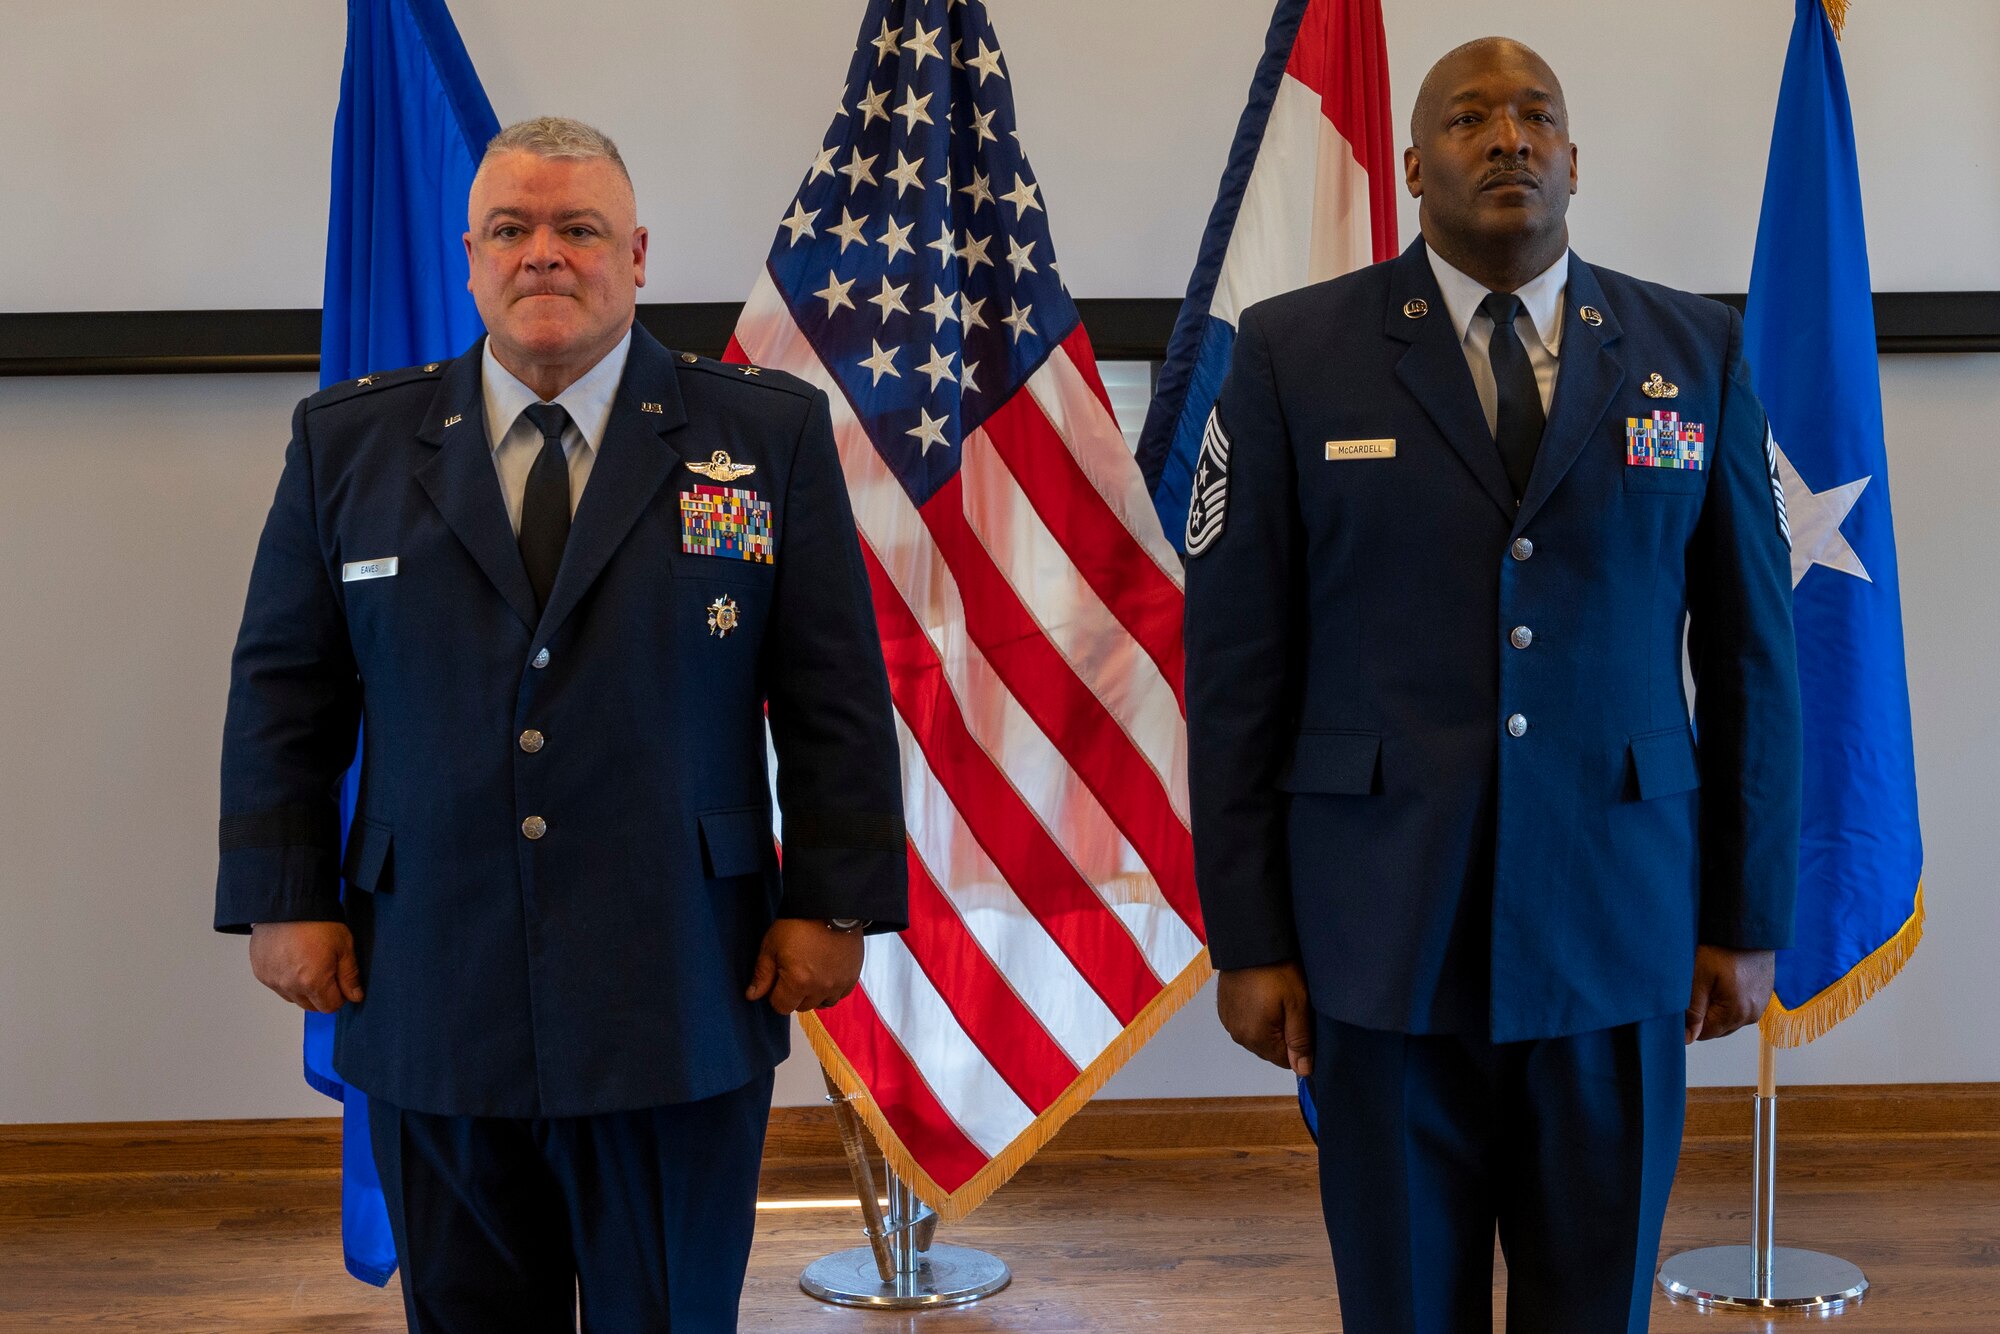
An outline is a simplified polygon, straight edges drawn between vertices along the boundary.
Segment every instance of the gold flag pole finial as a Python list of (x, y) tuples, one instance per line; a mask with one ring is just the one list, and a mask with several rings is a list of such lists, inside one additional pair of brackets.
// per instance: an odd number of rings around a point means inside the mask
[(1849, 8), (1850, 0), (1821, 0), (1837, 40), (1841, 37)]

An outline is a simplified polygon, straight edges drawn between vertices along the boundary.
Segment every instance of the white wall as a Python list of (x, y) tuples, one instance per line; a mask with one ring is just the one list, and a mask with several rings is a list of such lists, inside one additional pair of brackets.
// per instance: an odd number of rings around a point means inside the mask
[[(0, 380), (0, 734), (11, 759), (0, 771), (0, 1122), (325, 1114), (297, 1077), (297, 1017), (248, 978), (241, 940), (209, 934), (217, 749), (230, 645), (257, 529), (275, 481), (288, 411), (310, 376)], [(343, 6), (246, 0), (183, 0), (173, 5), (0, 3), (0, 309), (107, 309), (317, 305)], [(1987, 682), (2000, 628), (2000, 540), (1985, 503), (2000, 357), (1884, 360), (1929, 865), (1932, 934), (1905, 977), (1849, 1024), (1783, 1066), (1798, 1081), (2000, 1080), (1988, 960), (2000, 946), (1999, 852), (1987, 834), (2000, 722)], [(656, 300), (740, 297), (829, 114), (860, 5), (829, 0), (574, 0), (559, 11), (498, 0), (453, 0), (470, 51), (503, 120), (551, 108), (596, 119), (622, 140), (656, 235)], [(1450, 4), (1384, 0), (1399, 119), (1429, 59), (1460, 39), (1502, 29), (1538, 45), (1565, 79), (1584, 159), (1575, 240), (1586, 257), (1699, 290), (1744, 289), (1789, 2), (1694, 0), (1666, 7), (1558, 0)], [(1175, 295), (1184, 283), (1269, 11), (1268, 0), (989, 0), (1008, 51), (1023, 131), (1054, 213), (1069, 283), (1082, 296)], [(2000, 7), (1983, 0), (1856, 5), (1845, 50), (1856, 103), (1877, 289), (2000, 289), (2000, 174), (1985, 127), (2000, 120)], [(1137, 1056), (1107, 1092), (1124, 1097), (1283, 1091), (1288, 1081), (1227, 1046), (1204, 995)], [(1697, 1050), (1698, 1082), (1747, 1082), (1752, 1046), (1741, 1038)], [(782, 1101), (818, 1096), (808, 1061), (781, 1071)]]

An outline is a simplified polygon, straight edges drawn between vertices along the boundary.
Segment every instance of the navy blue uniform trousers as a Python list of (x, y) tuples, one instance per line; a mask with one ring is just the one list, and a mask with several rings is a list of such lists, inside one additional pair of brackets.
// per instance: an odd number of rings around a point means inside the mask
[(579, 1307), (584, 1334), (726, 1334), (733, 1330), (752, 1239), (759, 1168), (773, 1085), (769, 1070), (738, 1089), (705, 1100), (619, 1113), (544, 1119), (447, 1116), (408, 1111), (371, 1097), (369, 1111), (373, 1145), (396, 1245), (409, 1330), (422, 1334), (575, 1334)]
[(1480, 1036), (1420, 1035), (1365, 1029), (1318, 1015), (1311, 1085), (1318, 1116), (1322, 1202), (1334, 1260), (1344, 1328), (1367, 1334), (1487, 1334), (1492, 1328), (1493, 1249), (1496, 1228), (1507, 1270), (1506, 1328), (1513, 1334), (1608, 1334), (1646, 1331), (1663, 1217), (1679, 1154), (1685, 1111), (1684, 1017), (1677, 1014), (1563, 1037), (1496, 1044)]

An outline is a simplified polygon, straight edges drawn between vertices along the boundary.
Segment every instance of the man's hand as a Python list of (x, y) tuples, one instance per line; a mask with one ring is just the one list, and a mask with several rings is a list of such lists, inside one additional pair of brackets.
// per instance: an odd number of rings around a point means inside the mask
[(1739, 950), (1700, 944), (1697, 953), (1691, 999), (1685, 1014), (1686, 1043), (1723, 1037), (1757, 1020), (1773, 995), (1776, 953), (1766, 950)]
[(766, 997), (780, 1015), (829, 1007), (846, 996), (857, 985), (863, 963), (864, 945), (861, 931), (836, 931), (820, 920), (780, 919), (774, 922), (763, 939), (746, 997), (753, 1001)]
[(1234, 1041), (1265, 1060), (1289, 1069), (1299, 1077), (1309, 1076), (1312, 1067), (1313, 1017), (1302, 967), (1294, 961), (1280, 964), (1220, 971), (1218, 976), (1217, 1005), (1220, 1020)]
[(348, 1001), (359, 1002), (364, 998), (351, 930), (341, 922), (306, 921), (255, 924), (250, 934), (249, 957), (254, 977), (283, 998), (309, 1011), (331, 1014)]

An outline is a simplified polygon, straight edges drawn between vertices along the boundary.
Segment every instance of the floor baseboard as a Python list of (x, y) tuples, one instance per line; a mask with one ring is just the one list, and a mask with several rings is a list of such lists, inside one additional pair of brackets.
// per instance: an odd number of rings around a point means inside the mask
[[(338, 1171), (341, 1120), (329, 1118), (0, 1125), (0, 1178), (58, 1175), (118, 1175)], [(1270, 1097), (1097, 1100), (1079, 1111), (1038, 1157), (1043, 1160), (1110, 1160), (1307, 1150), (1311, 1144), (1293, 1098)], [(1786, 1137), (1879, 1142), (1939, 1139), (2000, 1141), (2000, 1083), (1800, 1086), (1780, 1090), (1781, 1124)], [(765, 1159), (771, 1166), (835, 1165), (841, 1157), (832, 1111), (823, 1105), (773, 1108)], [(1753, 1092), (1748, 1088), (1690, 1089), (1686, 1137), (1691, 1148), (1747, 1145), (1752, 1120)]]

